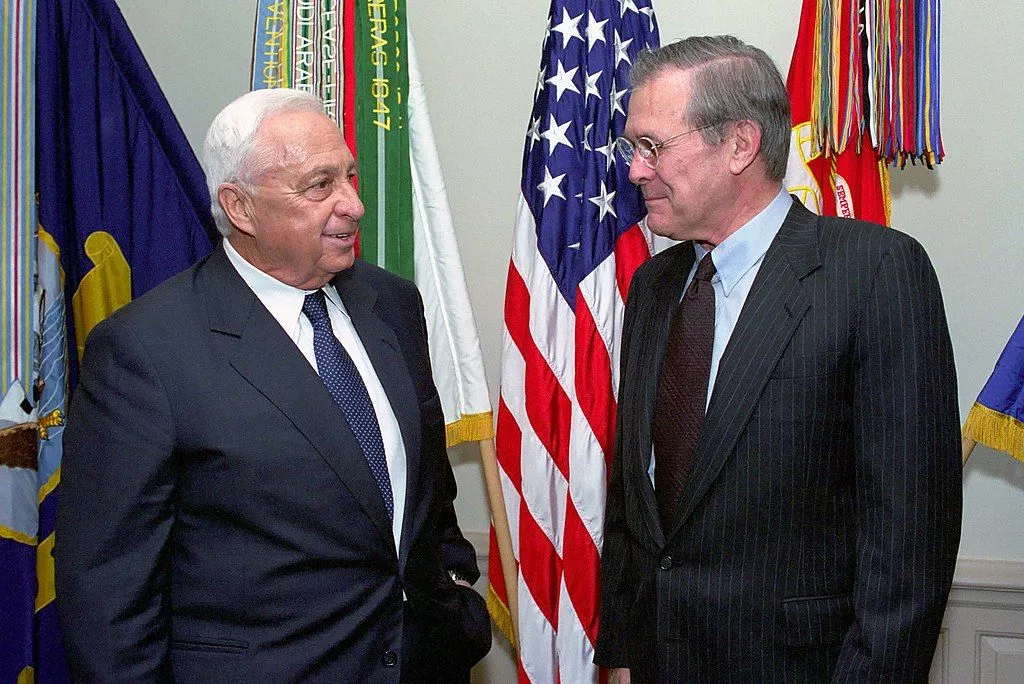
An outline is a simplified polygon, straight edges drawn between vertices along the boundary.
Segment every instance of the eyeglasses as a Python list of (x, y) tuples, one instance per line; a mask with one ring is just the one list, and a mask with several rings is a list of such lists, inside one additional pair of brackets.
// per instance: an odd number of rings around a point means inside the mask
[(659, 162), (659, 151), (664, 148), (670, 143), (686, 135), (712, 127), (717, 124), (708, 124), (697, 128), (691, 129), (660, 142), (656, 142), (651, 138), (644, 136), (639, 137), (635, 143), (623, 136), (618, 138), (616, 142), (616, 147), (621, 158), (628, 164), (632, 164), (635, 155), (639, 154), (641, 160), (650, 170), (656, 170)]

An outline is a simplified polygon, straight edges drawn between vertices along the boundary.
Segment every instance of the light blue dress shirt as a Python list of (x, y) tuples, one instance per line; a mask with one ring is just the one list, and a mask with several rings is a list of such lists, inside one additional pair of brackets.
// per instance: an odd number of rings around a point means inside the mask
[[(792, 205), (792, 197), (782, 188), (778, 195), (760, 212), (711, 251), (711, 257), (717, 273), (711, 280), (715, 294), (715, 329), (708, 387), (705, 408), (709, 405), (715, 383), (719, 364), (733, 332), (756, 275), (772, 241), (778, 233)], [(696, 257), (683, 289), (684, 294), (695, 274), (699, 263), (708, 251), (698, 244), (693, 243)], [(648, 470), (653, 484), (654, 478), (654, 454)]]
[[(764, 209), (711, 251), (711, 257), (717, 272), (711, 280), (715, 294), (715, 329), (706, 406), (710, 403), (720, 361), (733, 332), (756, 275), (771, 243), (779, 231), (791, 207), (792, 197), (783, 189)], [(686, 281), (685, 291), (695, 275), (698, 263), (708, 251), (698, 244), (694, 243), (696, 258)]]

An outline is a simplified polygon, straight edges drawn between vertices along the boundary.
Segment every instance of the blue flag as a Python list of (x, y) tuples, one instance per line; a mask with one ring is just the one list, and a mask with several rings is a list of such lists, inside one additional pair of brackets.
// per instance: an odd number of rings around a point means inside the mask
[(62, 429), (68, 398), (77, 381), (77, 365), (88, 331), (110, 313), (210, 252), (217, 238), (202, 170), (114, 0), (52, 0), (36, 4), (35, 116), (38, 231), (36, 304), (38, 331), (32, 388), (25, 402), (32, 405), (38, 435), (37, 452), (23, 458), (0, 483), (11, 485), (0, 497), (11, 501), (26, 532), (0, 539), (0, 683), (31, 677), (40, 682), (67, 681), (54, 602), (53, 558), (55, 509), (59, 490)]
[(994, 370), (970, 412), (964, 428), (964, 436), (997, 450), (1005, 451), (1024, 463), (1024, 320), (1022, 318), (997, 362)]
[[(86, 334), (102, 315), (138, 296), (208, 253), (216, 236), (202, 170), (116, 4), (111, 0), (61, 0), (39, 4), (37, 26), (37, 171), (40, 224), (60, 250), (60, 262), (65, 271), (69, 349), (83, 349)], [(73, 388), (77, 377), (77, 354), (71, 354), (70, 379)]]

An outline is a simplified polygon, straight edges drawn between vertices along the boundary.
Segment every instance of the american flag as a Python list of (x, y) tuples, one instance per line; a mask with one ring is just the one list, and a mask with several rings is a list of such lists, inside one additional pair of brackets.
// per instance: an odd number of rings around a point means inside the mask
[[(628, 180), (628, 166), (615, 156), (615, 140), (624, 130), (629, 92), (628, 73), (640, 49), (658, 46), (658, 31), (650, 0), (552, 0), (541, 63), (525, 144), (521, 189), (505, 298), (505, 328), (496, 441), (499, 469), (517, 566), (519, 680), (543, 682), (593, 682), (599, 673), (591, 661), (597, 636), (606, 476), (613, 449), (620, 333), (627, 288), (635, 269), (650, 256), (650, 236), (640, 223), (645, 211), (640, 193)], [(508, 624), (508, 603), (492, 533), (490, 606), (498, 624)]]

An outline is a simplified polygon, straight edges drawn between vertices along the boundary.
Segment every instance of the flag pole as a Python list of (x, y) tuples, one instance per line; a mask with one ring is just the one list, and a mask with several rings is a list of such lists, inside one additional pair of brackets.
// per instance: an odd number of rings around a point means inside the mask
[(479, 440), (485, 483), (498, 550), (510, 614), (513, 643), (514, 647), (518, 642), (518, 611), (517, 588), (518, 584), (509, 523), (499, 476), (495, 444), (493, 439)]
[(977, 443), (974, 439), (964, 436), (962, 439), (962, 462), (965, 466)]

